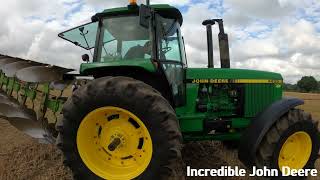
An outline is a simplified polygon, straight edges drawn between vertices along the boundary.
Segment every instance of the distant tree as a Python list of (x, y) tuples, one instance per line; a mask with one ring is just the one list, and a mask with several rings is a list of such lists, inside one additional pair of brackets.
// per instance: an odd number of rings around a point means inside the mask
[(314, 77), (312, 76), (305, 76), (301, 78), (302, 79), (298, 81), (297, 85), (299, 89), (305, 92), (315, 91), (318, 90), (318, 83)]
[(287, 91), (297, 91), (298, 89), (297, 84), (295, 84), (285, 83), (284, 86), (284, 90)]

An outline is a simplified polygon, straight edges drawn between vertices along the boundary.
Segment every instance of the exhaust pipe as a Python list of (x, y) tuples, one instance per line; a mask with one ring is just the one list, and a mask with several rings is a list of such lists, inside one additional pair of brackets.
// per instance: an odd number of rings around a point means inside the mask
[(206, 26), (207, 36), (207, 42), (208, 58), (208, 68), (214, 68), (213, 50), (213, 46), (212, 31), (212, 25), (216, 24), (214, 20), (206, 20), (204, 21), (203, 21), (202, 25)]
[(230, 68), (230, 60), (229, 49), (228, 36), (224, 31), (223, 20), (221, 19), (216, 19), (217, 24), (218, 22), (219, 28), (219, 34), (218, 36), (219, 40), (220, 58), (221, 64), (221, 68)]
[(219, 42), (220, 56), (221, 68), (230, 68), (230, 60), (229, 49), (228, 36), (224, 31), (223, 20), (221, 19), (211, 19), (203, 21), (202, 25), (206, 26), (207, 32), (208, 60), (208, 68), (212, 68), (214, 67), (213, 56), (213, 51), (212, 32), (212, 25), (214, 25), (216, 21), (217, 22), (219, 26), (219, 36), (218, 34)]

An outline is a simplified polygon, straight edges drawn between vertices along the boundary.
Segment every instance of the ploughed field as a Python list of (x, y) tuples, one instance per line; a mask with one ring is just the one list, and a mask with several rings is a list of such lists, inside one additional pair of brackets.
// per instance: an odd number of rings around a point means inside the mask
[[(33, 139), (25, 135), (10, 125), (7, 121), (0, 119), (0, 180), (7, 180), (33, 179), (38, 180), (66, 180), (73, 179), (70, 170), (63, 165), (62, 154), (54, 145), (40, 144)], [(185, 170), (187, 165), (193, 168), (211, 168), (209, 169), (219, 168), (222, 166), (239, 166), (239, 168), (244, 168), (237, 158), (237, 151), (228, 149), (219, 142), (206, 141), (207, 142), (196, 142), (185, 144), (182, 152)], [(320, 119), (320, 94), (295, 93), (289, 92), (285, 96), (292, 96), (301, 98), (305, 100), (306, 104), (300, 108), (310, 112), (311, 112), (315, 119)], [(219, 178), (186, 178), (189, 179), (241, 179), (245, 180), (249, 177), (221, 177)], [(319, 159), (316, 164), (317, 169), (320, 170)], [(249, 178), (251, 179), (258, 179), (260, 178)], [(313, 180), (318, 178), (309, 178)]]
[(306, 112), (310, 112), (314, 118), (320, 121), (320, 94), (302, 93), (290, 92), (286, 92), (285, 95), (286, 96), (296, 97), (304, 100), (306, 104), (300, 107), (306, 111)]

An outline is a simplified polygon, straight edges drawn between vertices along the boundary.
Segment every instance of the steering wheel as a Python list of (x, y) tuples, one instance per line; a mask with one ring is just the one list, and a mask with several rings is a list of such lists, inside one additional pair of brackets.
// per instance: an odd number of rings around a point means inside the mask
[(165, 54), (173, 49), (171, 48), (173, 47), (167, 47), (169, 46), (162, 48), (162, 52), (166, 53)]

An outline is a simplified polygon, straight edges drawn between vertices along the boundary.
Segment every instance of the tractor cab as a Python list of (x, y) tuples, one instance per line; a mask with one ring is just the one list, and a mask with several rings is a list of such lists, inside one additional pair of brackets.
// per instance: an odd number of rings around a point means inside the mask
[[(156, 73), (165, 80), (171, 95), (171, 99), (176, 105), (183, 104), (184, 100), (184, 93), (185, 89), (183, 83), (184, 74), (183, 70), (187, 65), (186, 57), (183, 39), (181, 35), (182, 16), (179, 10), (169, 5), (143, 5), (139, 6), (134, 2), (126, 7), (120, 8), (108, 9), (93, 16), (91, 22), (66, 31), (59, 34), (59, 37), (71, 42), (76, 45), (88, 50), (91, 56), (87, 55), (82, 56), (85, 63), (81, 64), (80, 73), (86, 75), (92, 75), (92, 71), (97, 72), (97, 68), (105, 73), (110, 69), (120, 68), (121, 70), (126, 69), (127, 72), (134, 72), (141, 68), (150, 73)], [(130, 76), (136, 78), (132, 73)]]
[[(171, 61), (186, 65), (186, 61), (183, 41), (181, 35), (180, 27), (182, 23), (182, 17), (178, 9), (175, 8), (168, 5), (153, 5), (149, 6), (154, 10), (154, 17), (146, 20), (148, 25), (144, 27), (141, 23), (143, 17), (139, 16), (139, 11), (141, 8), (137, 4), (133, 4), (123, 8), (108, 9), (92, 17), (92, 22), (68, 30), (59, 34), (59, 37), (71, 42), (76, 45), (90, 51), (93, 63), (99, 63), (117, 61), (148, 60), (152, 59), (156, 60)], [(148, 26), (150, 22), (153, 26)]]
[(93, 62), (107, 62), (127, 60), (140, 59), (150, 59), (151, 47), (148, 45), (150, 41), (148, 30), (144, 28), (139, 25), (139, 16), (135, 15), (129, 15), (125, 16), (106, 17), (96, 22), (89, 23), (60, 34), (60, 38), (61, 37), (72, 42), (76, 45), (91, 51), (93, 51), (94, 55)]

